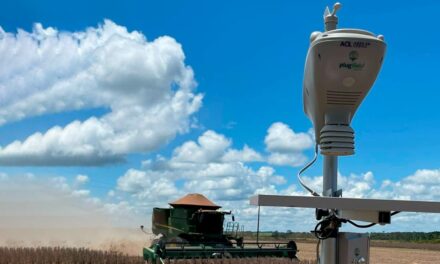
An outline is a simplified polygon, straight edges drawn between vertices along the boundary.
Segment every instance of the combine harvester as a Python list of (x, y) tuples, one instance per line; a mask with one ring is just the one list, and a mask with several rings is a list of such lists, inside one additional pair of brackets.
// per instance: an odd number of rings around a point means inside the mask
[[(220, 211), (220, 207), (209, 200), (204, 196), (200, 194), (189, 194), (182, 198), (170, 203), (171, 208), (154, 208), (152, 216), (152, 230), (156, 237), (149, 248), (144, 248), (143, 253), (144, 259), (150, 263), (163, 263), (163, 259), (224, 258), (269, 257), (283, 257), (292, 259), (296, 259), (297, 247), (295, 241), (290, 241), (286, 243), (272, 242), (245, 242), (242, 235), (243, 231), (243, 226), (236, 222), (230, 211)], [(225, 215), (231, 215), (232, 221), (226, 223), (226, 227), (224, 230), (224, 225)]]

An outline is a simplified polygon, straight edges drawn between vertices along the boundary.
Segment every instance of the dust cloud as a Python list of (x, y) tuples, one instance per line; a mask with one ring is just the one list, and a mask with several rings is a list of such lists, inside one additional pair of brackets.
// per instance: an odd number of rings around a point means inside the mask
[[(146, 219), (142, 219), (143, 223), (137, 218), (130, 224), (123, 226), (115, 226), (113, 218), (122, 216), (107, 213), (102, 202), (87, 196), (77, 195), (65, 182), (55, 179), (41, 179), (33, 177), (18, 177), (11, 178), (3, 175), (0, 181), (0, 246), (15, 247), (31, 247), (50, 246), (73, 247), (85, 247), (93, 249), (114, 250), (132, 255), (141, 255), (142, 247), (149, 245), (151, 235), (143, 233), (139, 228), (140, 224), (145, 224)], [(131, 216), (125, 214), (125, 223), (130, 223)]]

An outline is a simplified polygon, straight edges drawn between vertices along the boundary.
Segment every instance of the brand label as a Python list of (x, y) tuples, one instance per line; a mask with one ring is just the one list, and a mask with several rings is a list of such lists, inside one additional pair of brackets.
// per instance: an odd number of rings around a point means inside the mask
[(354, 50), (350, 52), (349, 55), (349, 59), (352, 61), (354, 61), (358, 59), (359, 55), (357, 51)]
[(345, 68), (347, 69), (359, 71), (363, 69), (365, 65), (365, 63), (340, 63), (339, 66), (339, 68)]
[(365, 65), (365, 63), (361, 63), (355, 62), (359, 57), (359, 54), (355, 49), (348, 54), (348, 57), (351, 61), (351, 63), (349, 63), (343, 62), (339, 64), (339, 68), (345, 68), (351, 70), (359, 71), (363, 69)]
[(341, 47), (356, 48), (367, 48), (371, 43), (363, 41), (341, 41), (340, 45)]

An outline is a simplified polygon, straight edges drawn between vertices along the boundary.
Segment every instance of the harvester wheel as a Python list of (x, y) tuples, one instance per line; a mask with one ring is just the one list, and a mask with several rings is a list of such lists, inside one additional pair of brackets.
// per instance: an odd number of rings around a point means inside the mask
[(287, 244), (287, 248), (292, 249), (292, 251), (289, 251), (288, 254), (289, 258), (294, 259), (298, 258), (296, 257), (297, 247), (296, 243), (293, 241), (289, 241)]

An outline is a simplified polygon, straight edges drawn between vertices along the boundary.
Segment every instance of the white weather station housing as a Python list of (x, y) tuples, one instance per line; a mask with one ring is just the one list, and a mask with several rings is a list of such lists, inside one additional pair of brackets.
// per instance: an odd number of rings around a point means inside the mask
[[(382, 35), (377, 35), (361, 29), (337, 29), (338, 19), (336, 13), (342, 6), (336, 2), (331, 13), (327, 6), (324, 15), (325, 32), (313, 32), (310, 37), (310, 45), (307, 55), (304, 74), (303, 93), (304, 111), (312, 122), (314, 127), (316, 141), (315, 158), (298, 173), (299, 182), (313, 196), (256, 195), (250, 199), (251, 205), (270, 206), (315, 208), (317, 224), (314, 229), (315, 236), (319, 239), (320, 247), (317, 257), (320, 264), (370, 264), (369, 249), (369, 238), (367, 234), (358, 233), (338, 232), (343, 223), (349, 223), (359, 228), (367, 228), (377, 224), (390, 224), (392, 216), (402, 211), (440, 213), (440, 202), (368, 199), (342, 198), (342, 190), (337, 189), (337, 178), (338, 156), (354, 155), (355, 145), (355, 134), (350, 125), (356, 111), (374, 83), (381, 68), (385, 56), (386, 44)], [(300, 175), (316, 161), (318, 154), (318, 145), (323, 158), (323, 193), (319, 194), (306, 185), (301, 179)], [(370, 222), (367, 224), (358, 224), (352, 220)]]

